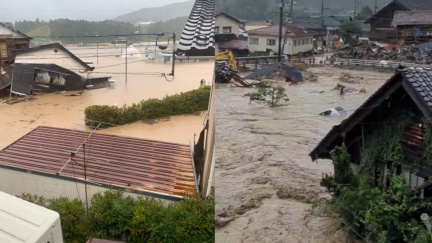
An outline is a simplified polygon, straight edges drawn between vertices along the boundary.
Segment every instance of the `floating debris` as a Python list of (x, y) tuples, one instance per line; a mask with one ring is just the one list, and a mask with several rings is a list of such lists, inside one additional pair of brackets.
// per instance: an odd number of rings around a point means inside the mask
[(271, 65), (263, 66), (254, 72), (243, 78), (245, 79), (249, 79), (256, 80), (260, 81), (266, 79), (272, 79), (276, 80), (280, 79), (284, 80), (288, 82), (302, 82), (303, 80), (303, 76), (301, 72), (294, 67), (288, 65), (282, 64), (275, 64)]

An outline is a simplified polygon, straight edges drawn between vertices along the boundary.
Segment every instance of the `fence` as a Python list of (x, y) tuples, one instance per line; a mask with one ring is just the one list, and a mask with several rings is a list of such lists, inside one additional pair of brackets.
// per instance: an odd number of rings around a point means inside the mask
[[(420, 68), (431, 69), (432, 65), (420, 64), (412, 63), (398, 62), (382, 60), (370, 60), (352, 59), (336, 58), (334, 62), (333, 61), (333, 65), (342, 66), (355, 66), (362, 67), (360, 66), (367, 67), (385, 68), (389, 68), (393, 69), (397, 67), (401, 64), (409, 68)], [(330, 61), (323, 63), (326, 64), (331, 64), (331, 61)]]

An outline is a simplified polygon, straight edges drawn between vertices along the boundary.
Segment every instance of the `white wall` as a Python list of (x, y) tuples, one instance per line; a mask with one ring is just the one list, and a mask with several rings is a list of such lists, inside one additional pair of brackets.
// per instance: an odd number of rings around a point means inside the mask
[[(4, 168), (0, 168), (0, 191), (13, 195), (20, 196), (24, 193), (28, 193), (34, 195), (42, 196), (47, 199), (61, 196), (70, 198), (72, 199), (79, 198), (85, 202), (85, 188), (84, 183), (80, 182), (76, 183), (72, 181), (50, 177), (29, 173), (21, 172)], [(90, 200), (94, 194), (108, 190), (108, 188), (92, 185), (87, 185), (87, 190), (89, 203), (90, 205)], [(136, 197), (140, 195), (132, 192), (124, 192), (124, 196), (131, 196)], [(171, 201), (165, 200), (161, 200), (166, 204)]]
[(0, 35), (13, 35), (13, 37), (26, 37), (22, 35), (9, 29), (10, 28), (3, 27), (5, 26), (0, 25)]
[[(239, 23), (228, 17), (222, 14), (220, 15), (218, 15), (215, 19), (215, 28), (219, 27), (219, 34), (222, 34), (223, 32), (223, 27), (231, 27), (231, 33), (236, 34), (234, 35), (238, 36), (240, 32), (240, 28)], [(215, 29), (215, 33), (217, 33), (216, 31)]]
[[(266, 36), (249, 34), (248, 41), (248, 47), (250, 52), (260, 51), (263, 52), (267, 49), (272, 49), (274, 52), (278, 52), (279, 38), (278, 36)], [(295, 55), (301, 52), (305, 52), (313, 50), (313, 45), (312, 36), (306, 36), (308, 37), (294, 38), (288, 38), (284, 50), (284, 54)], [(275, 45), (267, 45), (267, 39), (275, 39)], [(258, 44), (251, 44), (251, 39), (258, 38)], [(308, 44), (302, 44), (302, 39), (308, 39)], [(297, 43), (294, 46), (294, 40)]]
[[(75, 60), (67, 53), (61, 49), (51, 48), (52, 49), (46, 49), (40, 50), (19, 54), (16, 56), (15, 63), (22, 63), (45, 64), (55, 64), (62, 67), (72, 71), (80, 75), (84, 78), (87, 78), (87, 73), (80, 73), (85, 71), (85, 69), (79, 62)], [(58, 51), (54, 52), (54, 49)]]

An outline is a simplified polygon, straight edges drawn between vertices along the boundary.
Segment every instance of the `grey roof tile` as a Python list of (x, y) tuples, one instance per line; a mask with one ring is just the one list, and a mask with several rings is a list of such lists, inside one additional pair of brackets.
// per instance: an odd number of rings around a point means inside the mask
[(432, 75), (430, 72), (423, 69), (407, 69), (402, 72), (404, 78), (404, 82), (406, 82), (412, 89), (418, 98), (419, 101), (424, 103), (425, 106), (430, 108), (432, 113)]

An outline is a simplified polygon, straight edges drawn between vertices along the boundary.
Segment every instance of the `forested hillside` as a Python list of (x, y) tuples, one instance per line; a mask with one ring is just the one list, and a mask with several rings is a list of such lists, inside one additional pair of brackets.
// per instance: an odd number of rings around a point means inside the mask
[(125, 14), (114, 19), (114, 20), (118, 21), (129, 22), (134, 24), (140, 21), (167, 21), (176, 18), (180, 17), (189, 16), (195, 1), (193, 0), (186, 0), (183, 2), (175, 3), (159, 7), (153, 8), (145, 8), (135, 11), (131, 13)]
[[(78, 20), (60, 19), (47, 22), (37, 20), (35, 21), (19, 21), (15, 23), (15, 28), (25, 33), (34, 38), (36, 42), (47, 42), (50, 40), (59, 40), (65, 43), (108, 42), (114, 41), (116, 37), (82, 38), (84, 37), (68, 38), (56, 38), (65, 36), (69, 37), (80, 36), (91, 36), (132, 35), (137, 31), (141, 34), (149, 33), (170, 32), (174, 31), (180, 35), (187, 21), (187, 17), (181, 17), (163, 22), (157, 22), (145, 28), (139, 28), (129, 23), (108, 20), (96, 22), (92, 22), (83, 20)], [(138, 41), (147, 40), (150, 37), (140, 36), (129, 39), (132, 41)]]
[[(278, 16), (279, 0), (268, 0), (270, 1), (262, 0), (216, 0), (216, 12), (225, 12), (242, 19), (253, 20), (269, 19)], [(355, 0), (324, 0), (324, 15), (336, 15), (344, 13), (348, 11), (354, 11), (355, 7)], [(296, 0), (294, 6), (294, 10), (295, 16), (315, 15), (320, 14), (322, 1), (320, 0)], [(364, 7), (367, 6), (374, 10), (375, 6), (375, 0), (362, 0), (360, 4), (357, 7), (358, 11)], [(391, 1), (389, 0), (377, 0), (377, 7), (379, 9)], [(284, 9), (288, 12), (288, 6)]]

